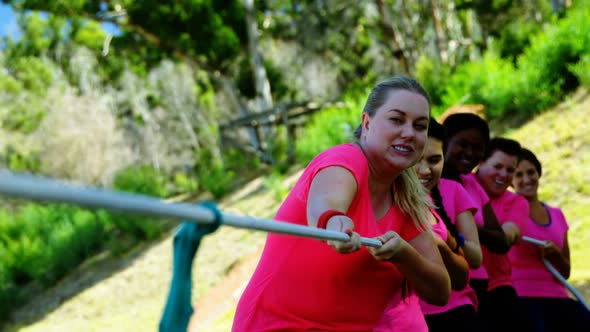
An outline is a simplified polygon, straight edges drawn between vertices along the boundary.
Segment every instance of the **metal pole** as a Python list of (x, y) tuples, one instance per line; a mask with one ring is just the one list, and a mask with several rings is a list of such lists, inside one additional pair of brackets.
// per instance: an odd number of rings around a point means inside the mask
[[(547, 259), (543, 258), (543, 262), (545, 266), (553, 276), (561, 282), (580, 303), (590, 312), (590, 307), (585, 301), (582, 295), (559, 273)], [(527, 236), (523, 236), (522, 240), (542, 247), (546, 247), (546, 241), (535, 239)]]
[[(74, 185), (44, 177), (13, 173), (9, 171), (0, 171), (0, 194), (15, 197), (41, 201), (47, 201), (68, 203), (90, 208), (95, 208), (162, 217), (184, 219), (197, 223), (208, 224), (214, 223), (215, 217), (214, 213), (209, 209), (186, 203), (167, 203), (160, 199), (151, 196), (134, 194), (103, 189), (88, 186)], [(223, 224), (235, 227), (300, 236), (325, 240), (349, 241), (350, 237), (345, 233), (301, 225), (222, 212)], [(361, 237), (361, 243), (366, 246), (381, 247), (381, 242), (375, 239)]]

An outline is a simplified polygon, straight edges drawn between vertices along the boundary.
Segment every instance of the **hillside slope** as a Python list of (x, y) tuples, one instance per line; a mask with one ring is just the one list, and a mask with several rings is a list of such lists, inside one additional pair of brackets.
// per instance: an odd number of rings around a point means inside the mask
[[(171, 233), (161, 241), (139, 249), (120, 260), (88, 264), (51, 290), (39, 296), (14, 316), (18, 323), (5, 331), (122, 331), (156, 331), (169, 287), (172, 251)], [(566, 101), (522, 125), (511, 129), (506, 124), (494, 125), (495, 131), (516, 139), (539, 154), (546, 170), (542, 182), (542, 196), (545, 201), (562, 206), (571, 224), (570, 241), (572, 256), (572, 283), (580, 289), (590, 302), (590, 248), (586, 248), (590, 240), (590, 134), (590, 125), (586, 119), (590, 106), (590, 96), (586, 90), (580, 90)], [(266, 235), (261, 232), (222, 227), (203, 241), (194, 264), (193, 279), (194, 283), (193, 298), (197, 312), (195, 323), (199, 331), (208, 332), (229, 331), (236, 302), (255, 267)], [(279, 196), (267, 188), (264, 178), (259, 178), (221, 202), (220, 207), (227, 211), (267, 218), (272, 217), (278, 208)], [(296, 172), (286, 178), (285, 186), (291, 186), (300, 172)]]

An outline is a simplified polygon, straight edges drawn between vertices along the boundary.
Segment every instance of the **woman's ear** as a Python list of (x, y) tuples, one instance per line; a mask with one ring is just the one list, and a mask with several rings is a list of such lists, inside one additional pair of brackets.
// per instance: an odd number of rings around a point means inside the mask
[[(371, 118), (367, 113), (363, 113), (362, 116), (361, 125), (362, 129), (362, 133), (366, 133), (368, 130), (370, 125), (371, 119)], [(362, 134), (361, 135), (362, 137)]]

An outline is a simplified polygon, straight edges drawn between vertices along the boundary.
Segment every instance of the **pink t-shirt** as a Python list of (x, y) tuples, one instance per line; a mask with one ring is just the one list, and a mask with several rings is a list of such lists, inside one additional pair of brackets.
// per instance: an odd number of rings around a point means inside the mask
[[(471, 174), (461, 175), (461, 179), (463, 186), (476, 204), (478, 209), (474, 216), (475, 221), (478, 226), (483, 226), (484, 222), (482, 210), (482, 207), (490, 201), (489, 197), (486, 192), (483, 188), (478, 181), (475, 173), (469, 173)], [(470, 279), (488, 279), (488, 275), (485, 268), (482, 263), (482, 265), (475, 269), (470, 269)], [(482, 250), (484, 247), (482, 244)]]
[[(322, 241), (303, 237), (269, 233), (261, 258), (255, 271), (239, 301), (234, 319), (232, 332), (253, 331), (300, 331), (305, 330), (328, 331), (371, 331), (381, 318), (387, 305), (401, 290), (404, 277), (393, 263), (375, 260), (365, 247), (355, 253), (341, 254)], [(319, 171), (330, 166), (340, 166), (350, 171), (357, 183), (357, 192), (346, 214), (355, 222), (355, 229), (362, 237), (376, 237), (392, 229), (406, 240), (411, 240), (421, 232), (410, 218), (393, 204), (383, 219), (375, 220), (368, 187), (368, 163), (361, 150), (354, 144), (343, 144), (324, 151), (311, 161), (277, 212), (275, 219), (296, 224), (307, 225), (307, 197), (312, 180)]]
[[(458, 215), (465, 211), (471, 211), (473, 214), (477, 209), (476, 205), (467, 192), (458, 182), (446, 179), (441, 179), (438, 186), (443, 200), (442, 203), (452, 223), (455, 224)], [(436, 314), (444, 312), (463, 305), (473, 305), (477, 310), (477, 296), (474, 290), (468, 284), (463, 290), (452, 290), (450, 298), (446, 306), (437, 306), (429, 304), (420, 300), (420, 305), (424, 314)], [(444, 224), (441, 219), (440, 223)], [(433, 225), (433, 230), (435, 229)]]
[[(404, 331), (411, 332), (428, 332), (428, 328), (421, 309), (421, 303), (426, 303), (418, 298), (416, 294), (412, 292), (409, 296), (402, 300), (397, 296), (391, 299), (387, 306), (381, 319), (374, 329), (373, 332), (400, 332)], [(448, 235), (446, 226), (436, 211), (432, 208), (431, 211), (438, 223), (431, 225), (431, 229), (435, 235), (446, 241)]]
[[(522, 196), (507, 190), (503, 194), (491, 200), (491, 204), (494, 211), (500, 224), (501, 225), (508, 221), (515, 223), (519, 227), (521, 235), (526, 231), (528, 221), (529, 207), (528, 202)], [(513, 287), (512, 278), (512, 274), (510, 261), (508, 257), (508, 253), (502, 254), (493, 253), (482, 245), (483, 262), (489, 277), (488, 290), (494, 289), (500, 286), (508, 285)]]
[(403, 299), (400, 298), (402, 294), (398, 292), (395, 297), (391, 300), (392, 305), (389, 305), (386, 309), (383, 316), (377, 325), (374, 327), (373, 332), (428, 332), (428, 328), (423, 314), (421, 310), (418, 297), (415, 293), (410, 291), (410, 294)]
[[(514, 245), (509, 252), (509, 256), (512, 266), (512, 277), (514, 285), (518, 295), (522, 297), (535, 297), (568, 298), (568, 292), (563, 284), (562, 284), (547, 270), (542, 261), (541, 250), (537, 245), (522, 241)], [(565, 235), (567, 234), (569, 227), (565, 217), (561, 209), (544, 204), (545, 207), (549, 214), (550, 220), (548, 224), (544, 225), (538, 223), (529, 217), (527, 228), (523, 235), (543, 241), (550, 240), (556, 244), (559, 248), (563, 248)]]

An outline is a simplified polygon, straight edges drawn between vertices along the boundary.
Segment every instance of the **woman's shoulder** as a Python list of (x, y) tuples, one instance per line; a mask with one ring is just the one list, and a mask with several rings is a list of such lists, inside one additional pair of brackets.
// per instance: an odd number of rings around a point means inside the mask
[(352, 143), (344, 143), (342, 144), (336, 145), (331, 147), (324, 150), (318, 154), (318, 157), (326, 155), (337, 155), (341, 154), (346, 155), (352, 154), (353, 155), (358, 155), (358, 154), (362, 155), (362, 152), (360, 148), (356, 144)]
[(562, 209), (561, 208), (554, 205), (551, 205), (545, 202), (542, 202), (543, 205), (549, 213), (553, 215), (557, 215), (563, 217), (565, 220), (565, 216)]
[(442, 178), (439, 181), (439, 187), (441, 191), (443, 191), (448, 192), (446, 191), (453, 192), (460, 191), (466, 193), (465, 189), (464, 189), (462, 184), (456, 181), (448, 179)]
[(542, 203), (549, 214), (550, 216), (552, 225), (556, 225), (556, 227), (562, 227), (567, 231), (569, 228), (569, 224), (564, 213), (562, 209), (556, 206), (547, 204), (548, 203), (543, 202)]
[(347, 166), (355, 168), (360, 166), (361, 167), (367, 164), (366, 159), (358, 146), (350, 143), (347, 143), (334, 146), (327, 149), (318, 154), (309, 164), (311, 166), (315, 165), (322, 166), (328, 164)]

